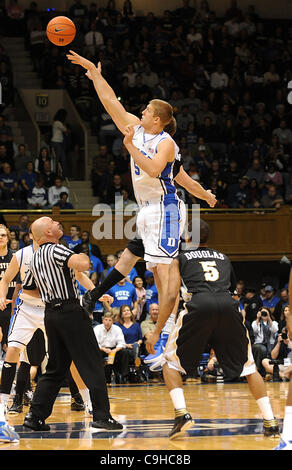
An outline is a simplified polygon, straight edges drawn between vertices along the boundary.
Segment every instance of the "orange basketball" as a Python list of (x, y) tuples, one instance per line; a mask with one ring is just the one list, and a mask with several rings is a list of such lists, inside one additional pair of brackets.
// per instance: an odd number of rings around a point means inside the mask
[(65, 46), (72, 42), (75, 37), (76, 33), (76, 29), (75, 25), (72, 20), (67, 17), (63, 16), (59, 16), (54, 18), (47, 24), (46, 33), (49, 40), (54, 44), (58, 46)]

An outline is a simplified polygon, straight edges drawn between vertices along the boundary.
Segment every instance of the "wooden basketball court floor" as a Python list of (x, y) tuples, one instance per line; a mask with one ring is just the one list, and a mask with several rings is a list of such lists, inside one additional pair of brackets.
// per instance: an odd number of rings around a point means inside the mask
[[(265, 438), (262, 433), (263, 424), (258, 407), (250, 393), (246, 383), (226, 383), (204, 384), (199, 381), (195, 383), (185, 383), (184, 390), (188, 408), (195, 421), (193, 428), (188, 431), (185, 437), (169, 441), (168, 436), (173, 420), (173, 410), (167, 389), (163, 383), (154, 384), (108, 385), (112, 416), (125, 425), (121, 432), (98, 432), (90, 427), (91, 418), (85, 416), (84, 412), (71, 411), (69, 389), (62, 388), (55, 403), (52, 415), (46, 420), (50, 427), (50, 432), (34, 432), (22, 426), (23, 420), (29, 408), (25, 407), (22, 414), (9, 416), (9, 424), (13, 425), (20, 436), (20, 442), (16, 444), (1, 444), (0, 449), (7, 450), (84, 451), (93, 450), (116, 451), (143, 450), (156, 451), (221, 450), (249, 450), (264, 451), (271, 450), (278, 444), (278, 439)], [(288, 386), (286, 382), (267, 382), (267, 388), (275, 415), (279, 420), (281, 429)]]

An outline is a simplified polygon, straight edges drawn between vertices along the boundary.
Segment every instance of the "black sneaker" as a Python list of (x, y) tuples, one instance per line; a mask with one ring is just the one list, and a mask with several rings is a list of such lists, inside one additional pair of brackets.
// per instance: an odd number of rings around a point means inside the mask
[(273, 418), (275, 419), (267, 420), (264, 419), (264, 436), (267, 437), (279, 437), (280, 435), (279, 427), (277, 419)]
[(18, 414), (22, 412), (23, 410), (23, 402), (22, 397), (18, 394), (17, 393), (14, 397), (12, 406), (8, 409), (8, 414)]
[(88, 315), (89, 316), (91, 316), (93, 312), (95, 307), (96, 301), (92, 299), (91, 295), (91, 291), (87, 291), (82, 298), (82, 306), (85, 311)]
[(74, 411), (83, 411), (85, 410), (85, 406), (81, 396), (80, 393), (78, 393), (71, 398), (71, 410)]
[(23, 399), (23, 405), (26, 406), (30, 406), (30, 405), (32, 401), (33, 395), (33, 391), (31, 390), (27, 390), (24, 392)]
[(119, 431), (123, 429), (123, 425), (119, 423), (114, 419), (111, 416), (110, 418), (101, 420), (97, 420), (90, 423), (90, 426), (95, 428), (101, 431)]
[(42, 420), (34, 416), (33, 416), (32, 412), (29, 412), (26, 416), (24, 421), (23, 426), (27, 427), (36, 431), (49, 431), (51, 427)]
[(169, 434), (169, 438), (172, 439), (183, 436), (187, 430), (193, 427), (194, 423), (193, 419), (189, 413), (186, 413), (185, 415), (175, 418), (173, 427), (170, 433)]

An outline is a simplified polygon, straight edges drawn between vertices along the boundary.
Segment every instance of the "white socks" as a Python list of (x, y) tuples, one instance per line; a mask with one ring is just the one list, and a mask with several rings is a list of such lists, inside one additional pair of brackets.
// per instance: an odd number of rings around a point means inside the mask
[(286, 406), (285, 409), (285, 413), (283, 423), (283, 427), (282, 436), (285, 441), (292, 441), (292, 406)]
[(268, 420), (274, 419), (274, 416), (273, 411), (271, 406), (269, 397), (267, 396), (266, 396), (257, 400), (257, 403), (259, 407), (263, 417), (263, 419)]
[(170, 391), (170, 396), (175, 410), (181, 409), (185, 409), (186, 408), (186, 404), (184, 396), (183, 389), (181, 388), (175, 388)]

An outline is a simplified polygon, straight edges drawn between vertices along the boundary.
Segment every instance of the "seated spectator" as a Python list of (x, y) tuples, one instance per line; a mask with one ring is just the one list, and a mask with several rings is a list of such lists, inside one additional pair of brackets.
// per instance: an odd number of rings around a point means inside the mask
[(283, 119), (283, 120), (280, 121), (280, 124), (278, 128), (274, 129), (272, 133), (277, 136), (278, 136), (279, 142), (284, 147), (284, 151), (290, 154), (291, 154), (292, 144), (292, 132), (287, 125), (287, 121)]
[(20, 246), (19, 245), (19, 241), (15, 239), (14, 240), (10, 240), (9, 246), (10, 250), (14, 253), (19, 250)]
[(267, 172), (265, 174), (265, 179), (268, 180), (272, 181), (272, 182), (278, 190), (281, 189), (281, 188), (283, 184), (283, 178), (281, 173), (277, 170), (276, 165), (272, 162), (270, 162), (268, 168)]
[(122, 184), (122, 179), (120, 175), (118, 174), (114, 174), (112, 184), (107, 188), (106, 192), (105, 201), (106, 203), (111, 205), (112, 209), (115, 205), (115, 198), (118, 196), (122, 197), (122, 191), (124, 188)]
[(91, 56), (95, 56), (97, 54), (98, 50), (104, 46), (104, 40), (103, 36), (101, 32), (97, 30), (97, 26), (96, 21), (92, 21), (90, 24), (90, 29), (84, 36), (84, 40), (86, 48), (86, 52), (87, 50), (89, 52)]
[(21, 188), (23, 189), (24, 193), (24, 198), (26, 201), (27, 197), (31, 196), (33, 188), (35, 187), (35, 184), (38, 177), (37, 173), (34, 170), (33, 162), (29, 161), (26, 166), (26, 169), (20, 175)]
[(146, 270), (144, 274), (145, 282), (146, 280), (146, 285), (145, 289), (146, 291), (146, 311), (149, 312), (150, 305), (154, 303), (158, 305), (158, 291), (154, 281), (154, 276), (152, 271)]
[(128, 305), (122, 305), (120, 308), (118, 323), (117, 324), (121, 329), (125, 338), (126, 348), (129, 358), (129, 364), (134, 366), (136, 360), (140, 355), (140, 347), (143, 341), (142, 338), (142, 332), (139, 323), (136, 323), (133, 313)]
[(43, 178), (45, 188), (48, 189), (55, 184), (56, 175), (52, 170), (52, 165), (50, 160), (48, 159), (44, 161), (44, 162), (42, 171), (40, 173)]
[(254, 158), (252, 162), (252, 163), (251, 167), (249, 167), (246, 173), (246, 177), (250, 180), (255, 179), (257, 182), (259, 190), (260, 189), (264, 188), (265, 174), (264, 169), (262, 168), (260, 159), (258, 158)]
[(9, 228), (9, 230), (13, 232), (14, 231), (17, 235), (18, 239), (21, 239), (24, 234), (29, 233), (30, 221), (29, 216), (25, 214), (21, 214), (19, 218), (18, 223), (17, 225), (11, 225)]
[(74, 209), (74, 206), (69, 202), (68, 201), (68, 193), (64, 191), (60, 193), (60, 200), (52, 207), (58, 207), (62, 210), (69, 209)]
[(42, 147), (40, 150), (39, 155), (35, 160), (34, 164), (35, 168), (35, 171), (38, 173), (43, 173), (46, 160), (47, 161), (48, 160), (50, 164), (50, 171), (53, 172), (54, 168), (53, 160), (50, 158), (50, 154), (48, 148), (46, 147)]
[(19, 194), (18, 179), (16, 173), (12, 171), (11, 166), (8, 162), (5, 162), (2, 166), (2, 172), (0, 175), (0, 188), (2, 192), (2, 199), (8, 201), (8, 200), (17, 199)]
[(292, 342), (287, 334), (287, 328), (285, 327), (281, 329), (274, 346), (271, 351), (270, 358), (263, 359), (262, 364), (267, 374), (274, 375), (275, 364), (270, 364), (270, 359), (275, 360), (283, 362), (278, 364), (279, 372), (279, 376), (281, 380), (288, 381), (290, 380), (290, 375), (292, 371)]
[(155, 330), (157, 321), (158, 319), (159, 312), (159, 308), (158, 304), (154, 303), (149, 305), (149, 318), (147, 318), (139, 324), (141, 328), (144, 348), (144, 351), (146, 351), (145, 344), (150, 334)]
[(18, 152), (15, 154), (14, 159), (14, 169), (16, 172), (18, 176), (20, 176), (22, 172), (26, 170), (27, 166), (28, 163), (31, 162), (32, 158), (31, 157), (30, 152), (27, 151), (24, 144), (19, 144), (18, 147)]
[(188, 127), (190, 123), (194, 123), (194, 116), (189, 112), (189, 108), (187, 105), (183, 105), (180, 112), (176, 115), (177, 125), (177, 130), (181, 133), (185, 135), (187, 133)]
[(252, 322), (252, 326), (255, 336), (255, 340), (252, 349), (253, 354), (257, 369), (262, 376), (266, 375), (262, 363), (263, 358), (270, 357), (271, 350), (274, 348), (276, 334), (278, 330), (278, 324), (273, 318), (272, 314), (268, 308), (263, 306), (257, 313), (257, 318)]
[(277, 189), (275, 185), (271, 184), (270, 185), (268, 189), (268, 192), (262, 196), (261, 201), (261, 206), (264, 208), (276, 208), (276, 209), (280, 208), (283, 203), (284, 203), (283, 199), (281, 195), (277, 193)]
[(116, 254), (108, 254), (106, 257), (106, 267), (103, 271), (100, 277), (100, 282), (103, 282), (105, 278), (106, 278), (110, 271), (110, 268), (113, 268), (116, 264), (118, 260), (118, 259)]
[(280, 298), (279, 297), (275, 295), (275, 290), (271, 285), (267, 285), (266, 287), (265, 285), (265, 298), (263, 301), (263, 306), (269, 308), (270, 311), (273, 315), (276, 306), (280, 300)]
[[(48, 193), (48, 200), (50, 205), (52, 206), (57, 203), (60, 199), (60, 194), (65, 191), (69, 196), (69, 189), (65, 186), (63, 184), (63, 180), (62, 178), (57, 176), (55, 179), (55, 184), (49, 188)], [(69, 201), (69, 197), (68, 195), (68, 199)]]
[[(91, 253), (95, 256), (101, 259), (102, 257), (102, 255), (100, 249), (97, 245), (90, 242), (90, 232), (86, 230), (85, 230), (83, 231), (82, 231), (81, 235), (82, 245), (83, 243), (87, 244), (90, 253)], [(79, 244), (73, 248), (73, 251), (76, 253), (80, 253), (81, 245)]]
[[(114, 300), (110, 307), (111, 308), (117, 307), (119, 308), (124, 304), (129, 306), (132, 310), (134, 315), (136, 316), (137, 310), (137, 296), (135, 287), (130, 282), (126, 282), (125, 278), (120, 281), (106, 293), (114, 298)], [(108, 307), (106, 303), (107, 309)]]
[(243, 304), (245, 312), (245, 319), (251, 324), (256, 319), (258, 311), (260, 310), (263, 304), (261, 299), (257, 293), (256, 289), (252, 287), (248, 287), (244, 289), (245, 294)]
[[(289, 304), (283, 304), (283, 305), (280, 312), (278, 323), (278, 329), (279, 333), (285, 326), (286, 328), (287, 322), (287, 317), (289, 316), (290, 310)], [(277, 305), (275, 309), (275, 313), (277, 314), (277, 309), (278, 305), (281, 305), (281, 300)], [(287, 292), (287, 289), (286, 290)]]
[(82, 243), (82, 241), (80, 237), (80, 230), (81, 230), (80, 226), (73, 224), (70, 228), (70, 235), (64, 235), (64, 238), (67, 244), (68, 248), (72, 250), (78, 245)]
[(248, 207), (254, 208), (258, 208), (261, 206), (261, 202), (262, 192), (260, 188), (259, 187), (257, 180), (254, 178), (250, 180), (249, 190), (250, 194), (250, 199), (248, 205)]
[(235, 184), (228, 188), (228, 203), (229, 207), (234, 208), (247, 208), (250, 201), (249, 181), (247, 177), (244, 176), (239, 179), (239, 184)]
[(13, 75), (11, 70), (5, 62), (0, 62), (0, 81), (2, 85), (2, 96), (5, 97), (5, 107), (12, 106), (14, 105), (14, 88)]
[(94, 326), (94, 332), (102, 355), (105, 361), (105, 370), (106, 380), (108, 384), (111, 383), (112, 370), (114, 370), (116, 377), (116, 383), (126, 383), (126, 378), (128, 374), (128, 356), (125, 345), (125, 341), (123, 333), (120, 327), (113, 324), (113, 317), (111, 312), (107, 312), (103, 315), (102, 324)]
[(140, 276), (136, 276), (133, 280), (133, 285), (134, 285), (136, 289), (137, 299), (137, 310), (136, 319), (140, 324), (144, 319), (144, 311), (146, 314), (146, 309), (144, 309), (144, 305), (146, 308), (146, 291), (144, 287), (143, 286), (143, 280)]
[(217, 90), (221, 90), (227, 88), (229, 80), (229, 79), (228, 75), (224, 72), (223, 66), (222, 64), (218, 64), (215, 72), (212, 73), (210, 79), (210, 84), (211, 88)]
[(92, 272), (96, 272), (100, 275), (103, 271), (103, 264), (101, 260), (97, 257), (93, 255), (90, 251), (87, 243), (81, 243), (80, 248), (80, 253), (84, 253), (89, 257), (91, 265), (89, 272), (90, 275)]
[(30, 195), (27, 199), (28, 205), (29, 203), (30, 208), (37, 209), (42, 208), (48, 204), (47, 194), (47, 190), (45, 189), (43, 180), (41, 176), (38, 176), (35, 182), (35, 184), (32, 190)]

